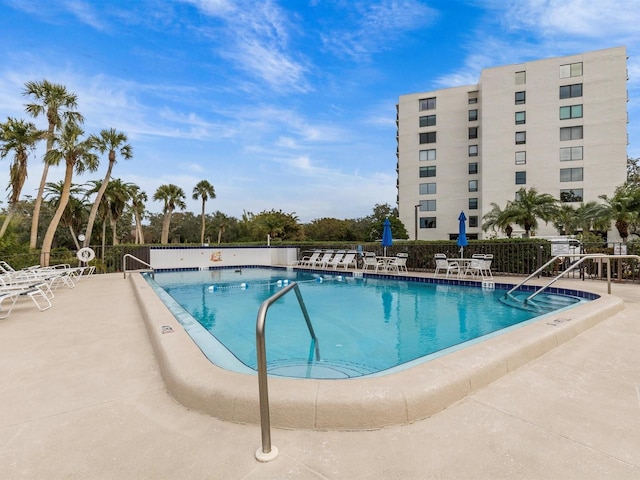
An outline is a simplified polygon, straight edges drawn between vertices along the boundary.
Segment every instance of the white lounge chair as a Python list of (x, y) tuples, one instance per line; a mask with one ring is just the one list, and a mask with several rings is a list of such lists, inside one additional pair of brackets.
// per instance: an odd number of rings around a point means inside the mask
[(319, 259), (314, 262), (312, 266), (321, 267), (325, 267), (328, 262), (330, 261), (334, 254), (334, 250), (326, 250)]
[(4, 299), (11, 299), (11, 305), (6, 313), (0, 313), (0, 318), (5, 318), (10, 314), (17, 299), (21, 296), (26, 296), (30, 298), (39, 310), (43, 311), (48, 309), (52, 306), (51, 299), (53, 295), (49, 287), (46, 283), (27, 285), (28, 284), (18, 285), (0, 286), (0, 305)]
[(341, 262), (345, 255), (345, 250), (338, 250), (335, 254), (324, 266), (327, 267), (332, 267), (335, 269), (337, 269), (338, 264)]
[(445, 278), (448, 278), (450, 273), (460, 274), (460, 266), (456, 261), (452, 262), (448, 261), (445, 254), (435, 254), (434, 257), (436, 265), (436, 269), (434, 275), (437, 276), (441, 271), (446, 272)]
[(316, 250), (308, 257), (304, 257), (300, 260), (298, 261), (297, 265), (300, 266), (313, 266), (318, 259), (322, 253), (322, 250)]
[(336, 269), (341, 266), (342, 266), (347, 270), (350, 265), (353, 265), (355, 269), (357, 265), (356, 261), (357, 253), (356, 251), (349, 250), (345, 255), (341, 261), (335, 266)]

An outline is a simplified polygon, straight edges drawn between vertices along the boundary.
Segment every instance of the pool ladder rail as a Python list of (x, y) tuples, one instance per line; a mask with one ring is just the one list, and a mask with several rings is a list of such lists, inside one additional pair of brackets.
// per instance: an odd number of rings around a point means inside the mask
[(271, 444), (269, 407), (267, 377), (265, 333), (267, 311), (270, 306), (280, 298), (292, 290), (294, 290), (299, 304), (305, 319), (315, 350), (316, 360), (320, 359), (318, 340), (315, 333), (306, 307), (297, 282), (293, 282), (284, 287), (284, 288), (264, 301), (261, 305), (258, 312), (256, 326), (256, 343), (258, 374), (260, 410), (262, 441), (262, 447), (256, 451), (255, 456), (258, 461), (267, 462), (276, 458), (278, 454), (278, 449)]
[[(155, 271), (153, 267), (149, 264), (131, 254), (125, 254), (122, 260), (124, 276), (126, 280), (127, 268), (127, 259), (132, 259), (136, 261), (141, 264), (145, 265), (148, 268), (144, 269), (137, 269), (134, 271), (150, 271), (153, 279), (155, 279)], [(134, 270), (129, 270), (132, 271)]]
[[(508, 291), (504, 296), (504, 298), (522, 302), (525, 304), (529, 303), (533, 298), (542, 292), (564, 276), (578, 267), (585, 261), (589, 259), (601, 259), (605, 260), (606, 265), (608, 288), (608, 294), (611, 294), (611, 259), (619, 260), (620, 259), (633, 259), (640, 260), (640, 256), (636, 255), (619, 255), (597, 254), (565, 254), (554, 257), (535, 271), (524, 280)], [(579, 258), (570, 265), (567, 269), (561, 272), (554, 278), (546, 284), (535, 291), (523, 300), (518, 299), (512, 294), (514, 292), (535, 276), (542, 272), (546, 268), (557, 261), (566, 257)]]

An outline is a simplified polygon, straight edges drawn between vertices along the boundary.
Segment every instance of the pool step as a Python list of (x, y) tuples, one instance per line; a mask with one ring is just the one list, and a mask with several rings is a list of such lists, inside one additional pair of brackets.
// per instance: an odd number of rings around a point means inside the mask
[(268, 374), (272, 375), (301, 378), (316, 378), (329, 379), (352, 378), (366, 375), (377, 372), (380, 369), (356, 363), (340, 361), (312, 361), (302, 358), (293, 358), (290, 360), (286, 360), (269, 362), (267, 369)]
[(566, 296), (543, 293), (526, 302), (525, 301), (531, 294), (531, 292), (516, 292), (508, 297), (501, 297), (500, 301), (505, 304), (514, 307), (541, 313), (546, 313), (566, 307), (578, 302), (580, 300)]

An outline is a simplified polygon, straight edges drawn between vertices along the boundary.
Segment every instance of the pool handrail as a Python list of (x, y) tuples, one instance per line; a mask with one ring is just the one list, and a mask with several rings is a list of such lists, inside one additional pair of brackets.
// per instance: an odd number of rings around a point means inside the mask
[(515, 298), (512, 293), (553, 263), (561, 259), (568, 257), (578, 257), (579, 259), (573, 263), (565, 270), (561, 272), (554, 278), (525, 299), (523, 303), (526, 303), (550, 286), (562, 277), (576, 268), (588, 259), (597, 259), (605, 261), (607, 269), (607, 292), (611, 295), (611, 260), (630, 259), (640, 260), (640, 255), (615, 255), (597, 253), (593, 254), (586, 254), (568, 253), (570, 254), (557, 255), (535, 271), (525, 279), (509, 290), (504, 296), (506, 298)]
[(318, 341), (313, 328), (309, 315), (298, 286), (297, 282), (292, 282), (281, 290), (262, 302), (258, 312), (256, 326), (256, 344), (259, 390), (260, 416), (261, 421), (262, 447), (257, 450), (255, 455), (257, 460), (264, 462), (272, 460), (278, 455), (278, 451), (276, 447), (271, 444), (269, 408), (267, 378), (266, 351), (265, 337), (266, 317), (269, 308), (273, 303), (293, 289), (294, 290), (311, 336), (315, 346), (316, 358), (319, 359)]
[(153, 267), (149, 264), (135, 256), (131, 254), (128, 253), (124, 255), (122, 260), (124, 277), (126, 280), (127, 266), (127, 261), (126, 263), (127, 258), (129, 258), (133, 259), (142, 264), (148, 267), (148, 269), (143, 269), (151, 271), (152, 278), (155, 279), (155, 271)]

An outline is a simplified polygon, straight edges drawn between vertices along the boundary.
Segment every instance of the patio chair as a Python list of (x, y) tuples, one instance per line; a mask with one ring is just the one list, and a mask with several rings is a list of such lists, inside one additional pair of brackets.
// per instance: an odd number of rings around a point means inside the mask
[(484, 265), (484, 255), (483, 258), (472, 257), (471, 261), (467, 264), (466, 268), (464, 271), (464, 275), (469, 275), (473, 277), (477, 275), (481, 276), (484, 280), (484, 275), (483, 271)]
[(396, 257), (389, 261), (386, 265), (387, 271), (394, 271), (398, 273), (402, 272), (407, 273), (406, 263), (408, 258), (408, 253), (401, 252), (396, 255)]
[(493, 276), (491, 270), (491, 266), (493, 258), (493, 254), (486, 254), (485, 256), (484, 254), (483, 265), (483, 276), (493, 279)]
[(445, 278), (448, 278), (450, 273), (454, 273), (459, 274), (461, 270), (460, 269), (460, 265), (456, 262), (447, 260), (446, 254), (435, 254), (434, 256), (436, 267), (434, 277), (438, 275), (442, 271), (446, 273)]
[(349, 250), (342, 259), (335, 267), (336, 269), (341, 266), (345, 266), (344, 267), (346, 271), (350, 265), (353, 265), (355, 269), (357, 265), (356, 260), (357, 252), (352, 250)]
[(363, 258), (363, 272), (367, 270), (371, 267), (376, 273), (380, 267), (383, 266), (383, 262), (377, 259), (375, 253), (371, 252), (365, 252), (365, 256)]

